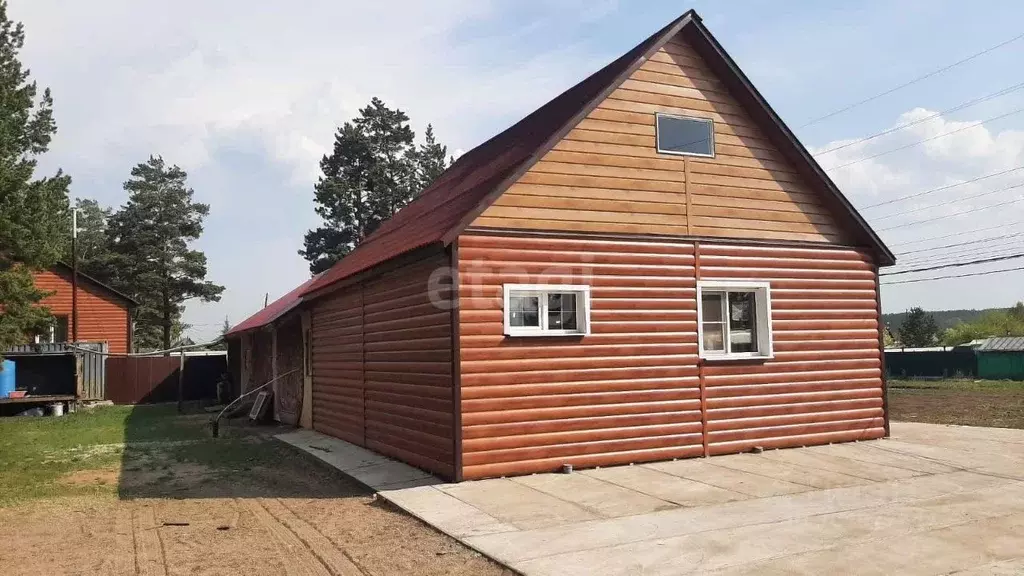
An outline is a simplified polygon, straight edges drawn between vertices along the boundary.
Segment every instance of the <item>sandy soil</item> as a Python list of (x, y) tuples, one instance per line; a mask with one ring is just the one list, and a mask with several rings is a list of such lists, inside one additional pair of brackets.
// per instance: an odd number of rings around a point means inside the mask
[(512, 573), (416, 520), (374, 499), (366, 489), (302, 456), (284, 452), (279, 466), (258, 466), (229, 473), (190, 462), (161, 461), (155, 466), (153, 451), (113, 469), (77, 471), (61, 480), (70, 484), (118, 485), (120, 494), (30, 501), (0, 510), (0, 526), (4, 527), (0, 574), (7, 576), (36, 574), (245, 575), (495, 575)]

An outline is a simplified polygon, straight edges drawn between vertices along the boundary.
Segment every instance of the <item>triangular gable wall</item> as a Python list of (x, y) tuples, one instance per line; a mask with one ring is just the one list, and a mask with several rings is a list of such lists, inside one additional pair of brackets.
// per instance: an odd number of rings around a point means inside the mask
[[(822, 191), (812, 188), (689, 43), (679, 34), (660, 48), (472, 222), (472, 227), (558, 231), (668, 235), (856, 244), (837, 218)], [(655, 142), (655, 116), (656, 112), (714, 120), (715, 158), (686, 157), (657, 153)]]

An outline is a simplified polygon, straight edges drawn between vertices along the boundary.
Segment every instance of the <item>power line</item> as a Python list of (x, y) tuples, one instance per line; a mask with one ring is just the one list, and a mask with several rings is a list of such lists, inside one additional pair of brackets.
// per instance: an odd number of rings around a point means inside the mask
[(1024, 246), (1016, 245), (1006, 245), (1008, 246), (989, 247), (983, 251), (972, 247), (962, 248), (955, 253), (939, 254), (924, 257), (897, 264), (896, 268), (911, 266), (933, 265), (957, 262), (961, 258), (966, 257), (981, 258), (1010, 255), (1024, 250)]
[(1024, 270), (1024, 266), (1018, 267), (980, 272), (960, 274), (956, 275), (948, 275), (933, 277), (885, 282), (879, 283), (882, 285), (892, 285), (925, 282), (937, 280), (969, 277), (984, 276), (1001, 273)]
[(1024, 165), (1013, 168), (981, 176), (956, 183), (896, 198), (863, 207), (860, 210), (864, 210), (894, 203), (922, 196), (972, 183), (994, 177), (1024, 169)]
[(921, 268), (917, 268), (909, 270), (905, 270), (880, 274), (880, 276), (886, 276), (899, 275), (920, 272), (930, 271), (947, 268), (958, 267), (1009, 260), (1024, 257), (1024, 252), (1019, 252), (1014, 254), (973, 260), (964, 262), (958, 262)]
[(987, 191), (979, 194), (963, 196), (947, 201), (903, 211), (893, 213), (873, 218), (874, 221), (882, 220), (898, 216), (910, 214), (943, 206), (966, 200), (971, 200), (1017, 188), (1024, 187), (1024, 182), (998, 189)]
[(916, 253), (932, 251), (941, 249), (958, 247), (967, 245), (983, 243), (997, 240), (1024, 236), (1024, 232), (1020, 232), (1016, 233), (1000, 235), (983, 239), (948, 244), (932, 247), (912, 250), (896, 253), (897, 256), (901, 256)]
[(886, 231), (925, 223), (929, 223), (944, 219), (972, 213), (984, 210), (1013, 204), (1024, 200), (1024, 197), (1019, 197), (1013, 200), (987, 206), (978, 207), (970, 210), (962, 211), (956, 213), (943, 215), (896, 225), (880, 229), (877, 231)]
[(909, 256), (904, 260), (912, 261), (932, 260), (942, 258), (947, 258), (951, 256), (966, 253), (972, 253), (979, 256), (983, 252), (987, 252), (995, 250), (1006, 250), (1016, 245), (1016, 242), (1003, 242), (998, 244), (976, 245), (955, 245), (951, 248), (943, 251), (929, 254), (918, 254)]
[(910, 241), (895, 243), (890, 246), (905, 246), (925, 242), (939, 240), (987, 231), (998, 229), (1003, 229), (1016, 223), (1003, 223), (991, 227), (969, 230), (962, 231), (940, 236), (919, 239)]
[(1010, 39), (971, 55), (963, 59), (930, 72), (880, 93), (851, 104), (812, 120), (797, 127), (804, 128), (853, 109), (867, 103), (888, 95), (926, 79), (934, 76), (975, 59), (1012, 43), (1024, 37), (1024, 33)]
[(947, 109), (907, 123), (902, 124), (886, 130), (819, 152), (813, 156), (817, 157), (884, 136), (947, 114), (967, 108), (975, 105), (1013, 92), (1024, 88), (1024, 83), (1020, 83), (990, 94)]
[(931, 137), (897, 148), (865, 157), (843, 164), (831, 167), (827, 169), (829, 171), (847, 167), (869, 160), (903, 150), (921, 145), (925, 143), (983, 125), (987, 123), (1007, 117), (1024, 111), (1024, 108), (1018, 108), (1013, 111), (996, 116), (947, 132)]

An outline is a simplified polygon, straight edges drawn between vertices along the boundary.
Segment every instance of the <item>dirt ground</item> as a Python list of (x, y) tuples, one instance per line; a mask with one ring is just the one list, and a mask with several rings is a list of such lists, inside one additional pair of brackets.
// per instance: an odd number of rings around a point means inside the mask
[[(77, 496), (32, 498), (0, 507), (0, 524), (4, 532), (0, 554), (0, 573), (6, 576), (35, 574), (248, 575), (492, 575), (512, 573), (422, 523), (373, 498), (370, 492), (314, 459), (275, 440), (263, 432), (236, 434), (224, 441), (208, 439), (126, 442), (120, 463), (93, 468), (84, 465), (53, 480)], [(106, 443), (86, 451), (105, 454), (120, 447)]]
[(1024, 429), (1024, 382), (994, 381), (904, 381), (894, 380), (889, 383), (889, 401), (890, 415), (892, 420), (947, 424)]

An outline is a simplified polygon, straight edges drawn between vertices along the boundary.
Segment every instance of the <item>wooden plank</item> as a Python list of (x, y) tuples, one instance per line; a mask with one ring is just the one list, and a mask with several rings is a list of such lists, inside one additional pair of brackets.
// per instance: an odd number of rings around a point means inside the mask
[[(622, 189), (635, 189), (671, 192), (683, 192), (682, 182), (683, 174), (681, 170), (677, 172), (670, 171), (570, 163), (541, 160), (517, 182), (540, 184), (560, 184), (574, 186), (586, 186)], [(573, 179), (550, 177), (549, 174), (554, 175), (587, 177), (591, 180), (581, 178)]]
[[(645, 202), (621, 200), (606, 200), (594, 198), (582, 198), (555, 195), (551, 196), (527, 195), (519, 195), (507, 194), (494, 204), (495, 207), (505, 207), (551, 209), (574, 211), (592, 211), (611, 212), (627, 214), (658, 214), (680, 216), (687, 214), (685, 204), (678, 202)], [(526, 217), (527, 212), (512, 213), (512, 216)], [(489, 216), (499, 216), (499, 214), (487, 210)], [(624, 194), (619, 198), (632, 198), (629, 194)], [(585, 217), (586, 215), (577, 215), (577, 217)]]
[(595, 232), (629, 234), (649, 234), (686, 235), (686, 226), (651, 225), (643, 224), (626, 224), (606, 222), (580, 222), (557, 220), (539, 220), (500, 218), (481, 216), (474, 222), (473, 226), (488, 228), (505, 228), (560, 231)]
[(538, 196), (547, 197), (556, 196), (564, 198), (573, 198), (603, 200), (621, 200), (628, 199), (635, 202), (673, 204), (679, 204), (684, 203), (684, 195), (677, 192), (654, 192), (624, 188), (620, 189), (569, 186), (553, 184), (529, 184), (517, 183), (511, 187), (495, 202), (500, 206), (509, 197)]

